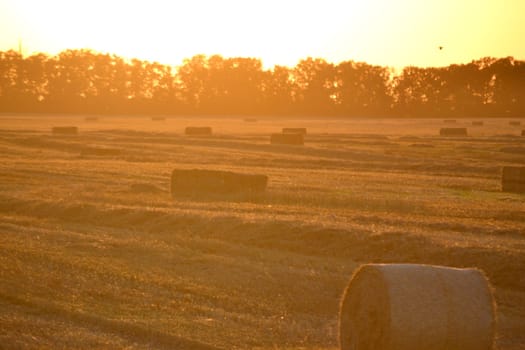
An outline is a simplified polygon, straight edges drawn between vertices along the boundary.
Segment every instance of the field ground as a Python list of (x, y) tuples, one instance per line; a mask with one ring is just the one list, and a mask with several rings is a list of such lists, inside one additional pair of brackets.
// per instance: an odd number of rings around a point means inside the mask
[[(525, 137), (519, 136), (524, 126), (510, 126), (507, 119), (486, 119), (483, 126), (471, 126), (471, 120), (457, 120), (456, 125), (468, 127), (469, 137), (438, 137), (443, 120), (290, 119), (263, 117), (251, 123), (240, 118), (174, 118), (154, 122), (150, 117), (101, 117), (87, 122), (83, 116), (0, 116), (0, 349), (120, 348), (131, 349), (337, 349), (338, 302), (354, 268), (365, 262), (415, 262), (484, 269), (493, 284), (498, 305), (498, 350), (525, 349), (525, 194), (501, 193), (501, 166), (525, 164)], [(269, 185), (265, 194), (220, 196), (170, 197), (169, 178), (174, 168), (211, 168), (269, 175)], [(305, 147), (269, 145), (269, 134), (284, 127), (308, 127)], [(213, 126), (212, 137), (185, 137), (184, 126)], [(80, 131), (78, 136), (51, 135), (51, 126), (76, 125)]]

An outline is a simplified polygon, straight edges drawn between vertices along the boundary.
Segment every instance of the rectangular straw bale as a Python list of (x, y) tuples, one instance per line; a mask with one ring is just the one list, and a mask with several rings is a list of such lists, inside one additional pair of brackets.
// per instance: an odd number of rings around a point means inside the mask
[(511, 121), (510, 120), (509, 125), (514, 126), (520, 126), (521, 124), (521, 122), (519, 121)]
[(270, 140), (271, 144), (293, 145), (304, 145), (304, 135), (300, 133), (284, 133), (286, 134), (281, 133), (281, 134), (276, 133), (271, 135), (271, 139)]
[(205, 135), (211, 135), (212, 133), (212, 128), (207, 126), (201, 127), (190, 126), (185, 128), (185, 134), (188, 135), (196, 135), (200, 136)]
[(53, 127), (52, 129), (52, 133), (54, 134), (67, 135), (74, 135), (78, 134), (78, 127), (74, 126), (61, 126), (57, 127)]
[(502, 175), (501, 179), (502, 185), (502, 191), (504, 192), (525, 193), (525, 167), (507, 166), (502, 168)]
[(172, 171), (171, 184), (171, 190), (172, 196), (192, 194), (219, 194), (263, 192), (266, 188), (268, 180), (267, 175), (237, 173), (228, 171), (200, 169), (176, 169)]
[(467, 136), (467, 128), (441, 128), (440, 131), (440, 135), (443, 136)]
[(307, 134), (307, 128), (283, 128), (282, 131), (282, 133), (297, 133), (305, 135)]

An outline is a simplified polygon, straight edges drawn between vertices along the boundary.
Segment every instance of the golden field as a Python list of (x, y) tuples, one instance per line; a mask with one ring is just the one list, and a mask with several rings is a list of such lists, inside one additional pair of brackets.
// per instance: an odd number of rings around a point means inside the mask
[[(441, 119), (349, 119), (261, 117), (249, 122), (240, 117), (168, 117), (156, 121), (148, 116), (107, 117), (19, 115), (1, 115), (0, 128), (0, 349), (217, 349), (337, 349), (338, 303), (351, 275), (359, 264), (371, 262), (412, 262), (484, 269), (493, 285), (498, 308), (497, 350), (525, 349), (525, 195), (501, 192), (501, 166), (510, 165), (525, 166), (525, 137), (520, 136), (525, 123), (512, 127), (507, 119), (485, 119), (483, 126), (472, 126), (472, 119), (458, 119), (452, 126)], [(170, 175), (174, 168), (203, 168), (269, 175), (268, 188), (264, 194), (190, 197), (170, 195)], [(269, 145), (269, 135), (286, 127), (307, 127), (305, 146)], [(212, 137), (185, 137), (185, 126), (212, 126)], [(440, 127), (468, 127), (468, 137), (439, 137)], [(79, 135), (51, 135), (52, 126), (78, 126)]]

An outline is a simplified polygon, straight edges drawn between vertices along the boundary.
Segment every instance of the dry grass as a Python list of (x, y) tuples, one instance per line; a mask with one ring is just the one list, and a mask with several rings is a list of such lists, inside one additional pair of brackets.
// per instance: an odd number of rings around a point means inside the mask
[[(0, 133), (0, 317), (0, 348), (113, 348), (336, 349), (338, 303), (353, 270), (362, 262), (411, 262), (482, 268), (495, 286), (499, 308), (498, 349), (511, 350), (525, 347), (525, 195), (501, 192), (501, 167), (525, 164), (525, 154), (500, 150), (525, 147), (525, 140), (505, 121), (485, 119), (483, 125), (469, 131), (469, 138), (441, 138), (435, 135), (443, 120), (358, 120), (312, 119), (299, 120), (259, 117), (257, 123), (247, 123), (241, 118), (168, 118), (160, 124), (143, 117), (108, 117), (82, 125), (82, 133), (75, 137), (49, 136), (50, 126), (76, 124), (85, 117), (1, 116)], [(171, 170), (201, 168), (269, 175), (267, 193), (233, 195), (229, 197), (171, 198), (169, 190)], [(268, 135), (274, 130), (299, 124), (308, 128), (308, 144), (304, 147), (276, 147), (268, 144)], [(185, 138), (184, 127), (192, 122), (212, 127), (215, 135), (204, 138)], [(85, 149), (120, 150), (111, 154), (79, 155)], [(456, 120), (456, 126), (471, 126), (471, 120)]]

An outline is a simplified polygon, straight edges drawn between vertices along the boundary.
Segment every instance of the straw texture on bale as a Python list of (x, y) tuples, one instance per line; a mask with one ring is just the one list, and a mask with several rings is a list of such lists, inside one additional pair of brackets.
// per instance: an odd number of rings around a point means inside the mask
[(270, 140), (271, 144), (297, 145), (304, 145), (304, 135), (300, 133), (286, 133), (278, 134), (276, 133), (271, 135), (271, 139)]
[(259, 121), (255, 118), (244, 118), (244, 121), (247, 122), (256, 122)]
[(78, 134), (78, 128), (75, 126), (63, 126), (59, 127), (53, 127), (52, 129), (52, 133), (55, 134), (71, 135), (75, 135)]
[(472, 126), (483, 126), (484, 124), (484, 122), (482, 121), (472, 121)]
[(440, 135), (443, 136), (466, 136), (467, 134), (467, 129), (465, 128), (441, 128), (440, 131)]
[(493, 348), (495, 328), (495, 306), (491, 288), (484, 274), (476, 269), (460, 269), (428, 265), (406, 264), (368, 264), (360, 267), (354, 274), (343, 296), (340, 312), (339, 334), (341, 350), (489, 350)]
[(212, 133), (212, 128), (210, 127), (186, 127), (185, 130), (185, 134), (188, 135), (211, 135)]
[(451, 123), (449, 124), (453, 123), (456, 123), (456, 120), (449, 119), (442, 121), (445, 123)]
[(151, 120), (154, 121), (164, 121), (167, 119), (164, 117), (158, 116), (155, 116), (151, 117)]
[(511, 121), (510, 120), (509, 125), (514, 126), (520, 126), (521, 124), (521, 122), (519, 121)]
[(507, 192), (525, 193), (525, 167), (506, 166), (502, 168), (502, 191)]
[(98, 117), (94, 116), (87, 116), (86, 118), (85, 116), (85, 121), (91, 122), (94, 121), (98, 121), (99, 119)]
[(307, 129), (305, 128), (283, 128), (282, 131), (282, 133), (297, 133), (305, 135), (307, 134)]
[(200, 169), (176, 169), (172, 171), (171, 184), (171, 192), (173, 196), (180, 194), (203, 194), (212, 193), (223, 194), (245, 192), (249, 193), (254, 192), (261, 192), (265, 191), (267, 184), (269, 178), (265, 175), (236, 173), (228, 171)]

